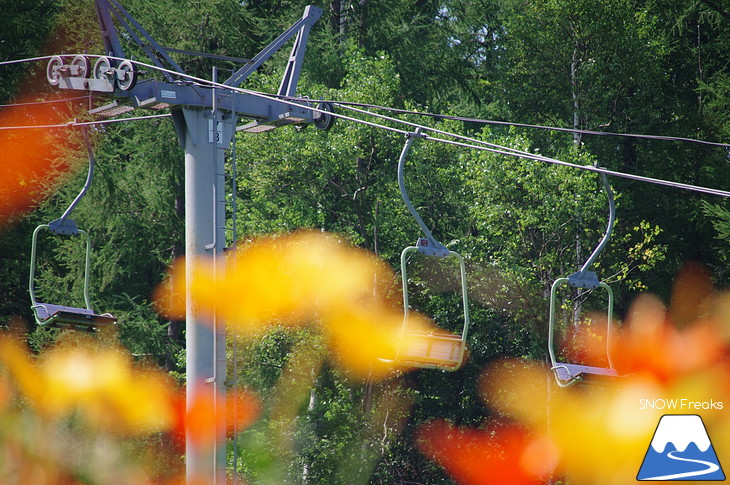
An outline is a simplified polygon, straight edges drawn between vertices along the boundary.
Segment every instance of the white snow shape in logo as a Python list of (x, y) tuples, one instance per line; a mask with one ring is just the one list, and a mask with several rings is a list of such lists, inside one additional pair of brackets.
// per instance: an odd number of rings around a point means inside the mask
[(673, 443), (676, 449), (681, 452), (686, 450), (687, 446), (692, 442), (696, 444), (700, 450), (704, 452), (711, 446), (711, 442), (700, 417), (697, 415), (664, 415), (660, 421), (651, 444), (656, 452), (662, 453), (669, 442)]

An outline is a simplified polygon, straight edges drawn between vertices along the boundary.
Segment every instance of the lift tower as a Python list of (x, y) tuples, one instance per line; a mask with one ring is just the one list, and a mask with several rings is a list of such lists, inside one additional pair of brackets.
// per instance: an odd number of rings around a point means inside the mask
[[(53, 56), (47, 64), (47, 80), (58, 88), (101, 93), (109, 98), (110, 103), (89, 112), (101, 116), (115, 116), (135, 109), (170, 110), (180, 145), (185, 149), (185, 251), (188, 264), (187, 282), (192, 281), (190, 271), (200, 259), (214, 257), (219, 274), (225, 270), (222, 257), (225, 241), (224, 151), (229, 149), (235, 131), (262, 132), (282, 126), (315, 124), (320, 129), (330, 128), (333, 117), (327, 113), (328, 106), (311, 109), (301, 103), (289, 103), (283, 99), (295, 94), (310, 29), (323, 12), (316, 6), (306, 6), (303, 16), (252, 59), (243, 61), (242, 66), (220, 85), (193, 81), (170, 55), (173, 50), (160, 46), (123, 7), (118, 0), (94, 0), (105, 49), (104, 56)], [(218, 400), (225, 396), (225, 322), (205, 322), (187, 291), (186, 340), (187, 403), (206, 393)], [(258, 96), (226, 88), (239, 86), (293, 36), (294, 42), (278, 93), (282, 100)], [(186, 477), (189, 484), (197, 479), (216, 484), (225, 484), (225, 435), (211, 451), (197, 449), (190, 439), (186, 440)], [(143, 79), (137, 63), (127, 58), (121, 44), (117, 24), (125, 30), (123, 37), (145, 52), (161, 79)], [(247, 119), (249, 123), (237, 127), (239, 118)], [(226, 416), (215, 416), (219, 423)]]

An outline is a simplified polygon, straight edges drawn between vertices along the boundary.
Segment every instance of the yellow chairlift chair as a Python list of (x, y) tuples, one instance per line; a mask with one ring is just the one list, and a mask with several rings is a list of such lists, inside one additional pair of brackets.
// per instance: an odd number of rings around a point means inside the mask
[[(401, 265), (404, 317), (402, 331), (405, 337), (403, 346), (398, 349), (395, 357), (390, 360), (413, 367), (452, 371), (459, 369), (464, 360), (469, 324), (469, 315), (466, 276), (464, 260), (458, 253), (449, 250), (435, 239), (424, 223), (411, 203), (405, 188), (404, 177), (404, 167), (407, 154), (415, 138), (422, 136), (419, 130), (408, 135), (399, 159), (398, 172), (399, 188), (405, 204), (425, 235), (423, 238), (419, 238), (416, 245), (407, 247), (401, 252)], [(459, 333), (453, 333), (443, 330), (436, 330), (428, 332), (413, 328), (409, 323), (409, 307), (407, 260), (410, 253), (418, 253), (429, 257), (446, 258), (454, 258), (459, 262), (463, 312), (463, 325)]]

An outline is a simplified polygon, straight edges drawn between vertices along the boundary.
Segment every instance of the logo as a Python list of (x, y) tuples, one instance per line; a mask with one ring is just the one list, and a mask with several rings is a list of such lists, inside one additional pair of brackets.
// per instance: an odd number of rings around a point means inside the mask
[(637, 480), (671, 481), (676, 480), (717, 481), (725, 480), (725, 476), (700, 415), (664, 415), (660, 419), (637, 476)]

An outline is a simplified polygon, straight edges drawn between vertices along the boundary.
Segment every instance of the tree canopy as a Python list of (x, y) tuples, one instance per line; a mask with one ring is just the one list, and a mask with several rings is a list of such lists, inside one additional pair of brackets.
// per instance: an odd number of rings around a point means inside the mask
[[(714, 188), (730, 187), (727, 146), (583, 133), (587, 131), (661, 135), (727, 143), (730, 132), (729, 10), (721, 3), (702, 0), (589, 1), (583, 0), (389, 0), (385, 2), (332, 0), (312, 32), (298, 93), (311, 98), (390, 107), (409, 111), (400, 118), (490, 143), (584, 165)], [(608, 212), (605, 192), (596, 173), (418, 139), (406, 163), (406, 183), (413, 203), (437, 239), (466, 257), (472, 321), (467, 364), (454, 374), (421, 370), (378, 384), (353, 381), (316, 357), (326, 351), (317, 333), (280, 327), (252, 340), (228, 343), (240, 359), (235, 376), (229, 364), (229, 379), (259, 391), (268, 407), (262, 419), (236, 439), (244, 477), (251, 483), (450, 483), (446, 473), (416, 449), (419, 425), (438, 417), (457, 425), (485, 425), (496, 412), (478, 398), (481, 369), (504, 356), (545, 361), (548, 296), (553, 280), (577, 271), (603, 236)], [(167, 268), (183, 251), (183, 155), (170, 119), (156, 119), (101, 125), (91, 131), (98, 166), (93, 186), (73, 215), (92, 236), (94, 304), (119, 316), (119, 339), (131, 351), (184, 378), (181, 325), (158, 314), (152, 293), (163, 281)], [(400, 251), (419, 237), (419, 229), (402, 202), (395, 174), (403, 139), (399, 134), (340, 119), (330, 131), (282, 128), (263, 134), (236, 134), (236, 159), (228, 152), (228, 177), (236, 167), (237, 228), (239, 243), (260, 235), (309, 229), (336, 233), (398, 268)], [(705, 264), (718, 287), (730, 284), (730, 208), (724, 199), (610, 177), (618, 205), (616, 230), (593, 270), (615, 288), (619, 319), (639, 292), (648, 291), (668, 299), (673, 277), (687, 261)], [(121, 3), (162, 46), (239, 58), (251, 58), (300, 15), (307, 2), (255, 0), (171, 1), (126, 0)], [(33, 227), (60, 217), (86, 179), (85, 154), (76, 133), (69, 130), (71, 145), (62, 153), (48, 153), (55, 174), (24, 210), (0, 215), (0, 326), (22, 320), (38, 352), (55, 336), (34, 324), (27, 299), (29, 243)], [(60, 52), (100, 53), (101, 43), (91, 1), (54, 0), (13, 2), (0, 1), (0, 62)], [(39, 254), (38, 286), (47, 298), (73, 302), (80, 293), (82, 247), (62, 238), (47, 238)], [(18, 108), (19, 100), (48, 100), (43, 63), (0, 65), (0, 115)], [(415, 282), (425, 294), (422, 309), (446, 329), (458, 328), (461, 315), (452, 293), (437, 294), (426, 277)], [(277, 90), (288, 47), (255, 73), (244, 87), (265, 92)], [(192, 75), (209, 78), (213, 65), (232, 70), (236, 62), (174, 54)], [(418, 112), (509, 122), (513, 125), (419, 117)], [(10, 131), (0, 131), (0, 148), (17, 145)], [(280, 402), (285, 389), (296, 389), (289, 403)], [(553, 131), (524, 125), (545, 125), (576, 132)], [(84, 117), (85, 106), (75, 104), (72, 112)], [(587, 307), (603, 305), (583, 295)], [(228, 178), (229, 203), (234, 186)]]

